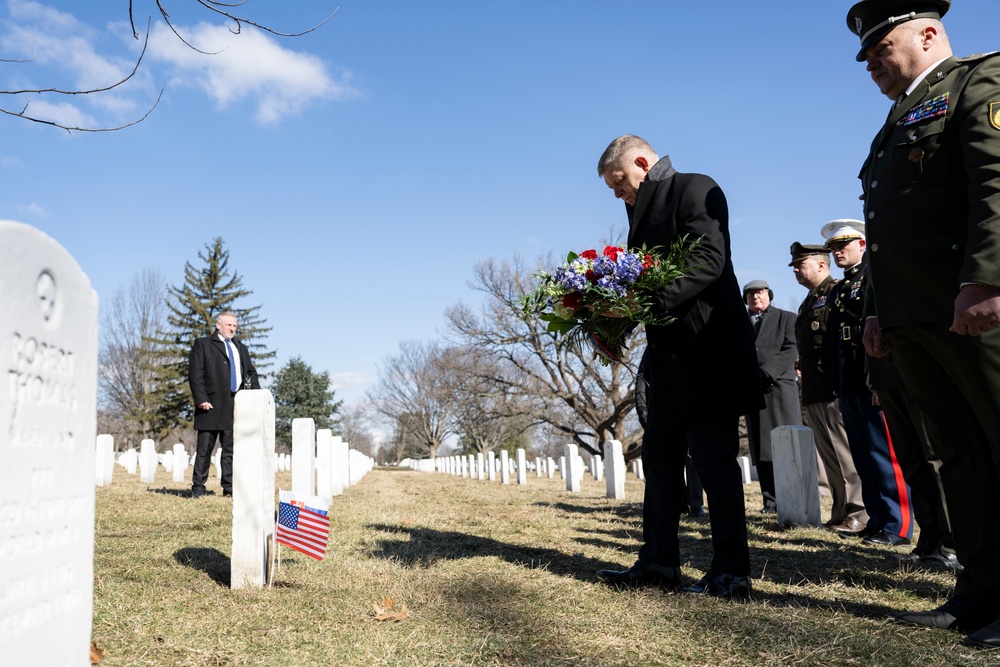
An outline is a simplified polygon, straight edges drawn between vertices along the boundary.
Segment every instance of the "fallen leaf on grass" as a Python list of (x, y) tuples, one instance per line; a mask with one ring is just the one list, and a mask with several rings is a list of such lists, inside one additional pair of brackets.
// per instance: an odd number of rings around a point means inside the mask
[(409, 616), (409, 611), (404, 602), (397, 611), (395, 607), (394, 602), (389, 598), (384, 595), (380, 604), (374, 602), (373, 607), (374, 611), (373, 618), (378, 621), (389, 621), (398, 622), (403, 620)]
[(91, 665), (100, 663), (103, 659), (104, 655), (104, 649), (100, 648), (96, 643), (97, 642), (92, 641), (90, 648), (90, 661)]

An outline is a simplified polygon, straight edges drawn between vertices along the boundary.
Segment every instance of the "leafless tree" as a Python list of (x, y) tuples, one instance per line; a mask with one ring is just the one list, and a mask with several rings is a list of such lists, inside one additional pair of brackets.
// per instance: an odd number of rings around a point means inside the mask
[(601, 443), (612, 438), (622, 441), (628, 459), (638, 456), (642, 434), (634, 417), (634, 375), (632, 370), (637, 367), (643, 337), (639, 332), (619, 364), (603, 365), (593, 350), (575, 345), (546, 330), (546, 323), (535, 317), (524, 317), (521, 306), (521, 297), (534, 288), (533, 273), (516, 257), (511, 261), (488, 260), (476, 265), (472, 287), (488, 297), (479, 313), (462, 304), (449, 308), (447, 316), (451, 334), (459, 343), (489, 353), (494, 371), (488, 378), (527, 399), (531, 417), (590, 453), (600, 453)]
[(440, 361), (445, 351), (436, 343), (402, 342), (398, 354), (387, 356), (379, 366), (377, 383), (367, 394), (367, 399), (374, 412), (381, 416), (383, 422), (396, 430), (399, 448), (408, 445), (407, 438), (413, 438), (419, 447), (419, 452), (406, 451), (405, 456), (414, 455), (436, 457), (438, 450), (448, 437), (454, 434), (455, 403), (452, 399), (453, 389), (446, 367)]
[[(142, 49), (130, 73), (116, 81), (110, 81), (107, 85), (88, 89), (68, 89), (53, 87), (7, 90), (0, 90), (0, 99), (11, 99), (20, 105), (14, 107), (0, 106), (0, 113), (27, 121), (51, 126), (71, 132), (104, 132), (121, 130), (139, 123), (146, 119), (158, 105), (163, 93), (162, 87), (156, 100), (141, 117), (121, 125), (100, 128), (72, 126), (34, 116), (29, 111), (30, 99), (46, 96), (59, 96), (68, 97), (104, 93), (118, 88), (133, 78), (140, 66), (147, 50), (152, 16), (147, 20)], [(228, 2), (217, 0), (177, 0), (188, 6), (195, 6), (230, 23), (230, 33), (239, 34), (244, 26), (250, 26), (279, 37), (297, 37), (313, 32), (329, 21), (336, 14), (336, 9), (317, 24), (305, 30), (294, 32), (282, 32), (255, 20), (248, 14), (238, 11), (248, 5), (251, 0), (235, 0)], [(155, 0), (156, 12), (178, 39), (194, 51), (206, 55), (214, 55), (219, 52), (205, 51), (196, 47), (185, 37), (172, 20), (168, 0)], [(139, 40), (140, 36), (135, 23), (135, 0), (129, 0), (128, 7), (129, 20), (134, 39)], [(0, 58), (0, 63), (13, 64), (30, 64), (32, 59)], [(26, 100), (22, 106), (18, 103), (22, 100)]]
[(378, 454), (378, 446), (372, 434), (370, 414), (363, 403), (355, 403), (341, 409), (339, 414), (340, 420), (340, 436), (354, 449), (375, 459)]
[(513, 384), (500, 378), (499, 371), (491, 355), (475, 347), (453, 348), (441, 360), (452, 380), (455, 409), (455, 430), (465, 451), (475, 453), (492, 451), (516, 441), (531, 427), (531, 401), (519, 393)]
[(117, 289), (103, 310), (98, 374), (99, 402), (102, 410), (115, 417), (109, 424), (120, 423), (126, 428), (116, 439), (122, 438), (122, 444), (136, 444), (140, 439), (163, 437), (167, 435), (156, 419), (156, 404), (153, 397), (156, 352), (153, 340), (166, 315), (165, 295), (166, 287), (165, 279), (158, 270), (148, 268), (136, 274), (129, 286)]

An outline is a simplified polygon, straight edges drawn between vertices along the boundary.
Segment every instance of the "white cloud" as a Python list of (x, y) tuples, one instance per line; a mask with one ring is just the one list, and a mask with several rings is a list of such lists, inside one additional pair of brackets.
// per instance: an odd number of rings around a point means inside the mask
[(97, 120), (77, 107), (70, 103), (51, 103), (43, 99), (28, 100), (28, 105), (24, 112), (24, 115), (54, 122), (65, 127), (99, 127)]
[(337, 391), (345, 391), (358, 390), (364, 388), (371, 382), (363, 373), (350, 371), (336, 373), (331, 375), (331, 388)]
[[(261, 124), (273, 124), (318, 102), (347, 100), (359, 96), (347, 73), (335, 78), (321, 58), (282, 47), (276, 39), (250, 26), (234, 34), (228, 25), (199, 24), (192, 27), (174, 26), (187, 41), (213, 56), (198, 52), (182, 42), (161, 20), (152, 27), (147, 53), (136, 77), (120, 88), (94, 95), (69, 97), (64, 104), (32, 105), (36, 116), (70, 125), (80, 125), (73, 117), (72, 107), (89, 107), (111, 115), (114, 120), (89, 121), (91, 127), (130, 121), (148, 110), (159, 91), (159, 76), (150, 65), (161, 62), (171, 68), (172, 83), (201, 89), (222, 109), (247, 101), (255, 107), (255, 117)], [(48, 88), (87, 90), (106, 87), (122, 80), (135, 66), (142, 42), (134, 39), (128, 23), (116, 19), (99, 29), (78, 20), (74, 15), (31, 0), (7, 0), (10, 16), (0, 32), (0, 50), (6, 58), (30, 61), (6, 66), (0, 87), (8, 90)], [(40, 109), (57, 114), (43, 116)]]
[(263, 124), (275, 123), (285, 116), (297, 113), (307, 106), (318, 101), (351, 99), (360, 93), (347, 82), (348, 76), (339, 82), (334, 79), (321, 59), (313, 55), (296, 52), (282, 47), (275, 39), (255, 29), (245, 28), (238, 34), (233, 34), (228, 27), (201, 23), (191, 28), (177, 27), (179, 31), (189, 43), (210, 55), (196, 51), (178, 39), (166, 25), (158, 24), (150, 36), (149, 58), (174, 65), (174, 81), (198, 86), (222, 108), (250, 99), (256, 106), (256, 119)]
[(23, 214), (31, 217), (40, 218), (48, 217), (48, 213), (42, 206), (35, 202), (31, 202), (30, 204), (18, 205), (14, 208), (18, 214)]

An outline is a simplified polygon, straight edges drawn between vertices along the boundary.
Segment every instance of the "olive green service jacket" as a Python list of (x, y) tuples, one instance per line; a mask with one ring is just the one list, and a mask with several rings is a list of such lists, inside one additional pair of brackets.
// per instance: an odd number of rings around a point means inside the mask
[(837, 368), (833, 356), (833, 344), (828, 333), (828, 316), (833, 298), (832, 294), (837, 281), (828, 275), (825, 280), (803, 300), (799, 307), (795, 325), (795, 331), (801, 376), (800, 386), (803, 405), (832, 401), (835, 397), (837, 381)]
[(962, 283), (973, 282), (1000, 286), (1000, 53), (960, 58), (951, 57), (939, 64), (891, 114), (871, 145), (870, 153), (859, 174), (863, 187), (870, 284), (865, 315), (878, 315), (880, 327), (952, 321), (955, 299)]

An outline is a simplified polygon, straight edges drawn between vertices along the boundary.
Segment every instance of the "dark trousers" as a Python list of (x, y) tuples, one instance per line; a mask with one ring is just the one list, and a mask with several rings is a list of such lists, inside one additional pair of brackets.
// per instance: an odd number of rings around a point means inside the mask
[(688, 453), (685, 465), (686, 494), (687, 502), (686, 506), (688, 511), (703, 509), (704, 501), (704, 493), (703, 488), (692, 459)]
[(746, 416), (748, 431), (748, 442), (752, 461), (757, 471), (757, 477), (763, 497), (764, 507), (776, 507), (776, 494), (773, 467), (773, 461), (761, 459), (761, 426), (760, 411), (756, 411)]
[(196, 454), (192, 476), (192, 490), (199, 491), (204, 491), (209, 469), (211, 458), (217, 439), (221, 442), (221, 487), (227, 492), (232, 490), (233, 430), (221, 431), (202, 430), (197, 432), (197, 441)]
[(944, 546), (954, 549), (938, 476), (930, 462), (935, 456), (926, 436), (922, 415), (905, 387), (877, 389), (877, 392), (897, 458), (905, 480), (911, 491), (911, 503), (915, 520), (921, 531), (916, 548), (918, 553), (926, 555)]
[(1000, 513), (1000, 477), (997, 464), (1000, 459), (1000, 331), (993, 331), (979, 337), (963, 336), (947, 331), (948, 322), (892, 328), (888, 333), (895, 361), (908, 389), (924, 416), (929, 438), (942, 463), (940, 470), (957, 554), (964, 569), (958, 574), (954, 598), (969, 601), (993, 611), (1000, 611), (1000, 533), (992, 523)]
[(710, 571), (748, 577), (750, 573), (742, 477), (737, 460), (739, 445), (737, 417), (721, 417), (715, 423), (668, 429), (647, 428), (643, 436), (642, 459), (646, 480), (643, 508), (643, 544), (639, 552), (639, 560), (667, 566), (679, 566), (680, 560), (678, 532), (681, 509), (685, 502), (684, 466), (689, 451), (707, 497), (714, 554)]
[(867, 528), (871, 531), (883, 531), (896, 536), (908, 539), (912, 537), (913, 519), (909, 498), (910, 493), (897, 460), (885, 423), (882, 410), (872, 404), (871, 394), (861, 396), (841, 397), (839, 402), (855, 465), (861, 479), (863, 500), (869, 517)]

